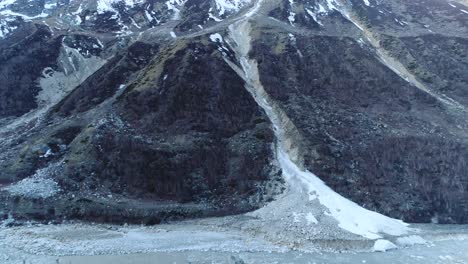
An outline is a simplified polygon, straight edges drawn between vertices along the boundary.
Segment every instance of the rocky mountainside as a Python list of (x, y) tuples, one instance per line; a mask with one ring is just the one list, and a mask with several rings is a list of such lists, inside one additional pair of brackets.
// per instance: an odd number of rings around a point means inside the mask
[[(333, 216), (346, 231), (365, 236), (342, 222), (346, 208), (333, 213), (325, 184), (337, 193), (340, 198), (367, 209), (409, 222), (468, 223), (468, 2), (460, 0), (167, 0), (0, 0), (0, 217), (24, 220), (60, 221), (66, 219), (154, 224), (162, 221), (243, 213), (263, 207), (280, 212), (292, 207), (303, 208), (307, 221), (315, 222)], [(289, 205), (281, 197), (291, 194)]]

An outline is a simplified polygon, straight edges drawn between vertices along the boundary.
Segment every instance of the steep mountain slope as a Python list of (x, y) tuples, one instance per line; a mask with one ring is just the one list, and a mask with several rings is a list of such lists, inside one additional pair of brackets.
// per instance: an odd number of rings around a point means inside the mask
[[(292, 121), (301, 131), (305, 158), (305, 166), (321, 176), (333, 189), (374, 210), (413, 222), (418, 221), (466, 222), (466, 195), (464, 191), (466, 184), (466, 112), (464, 99), (455, 95), (466, 93), (467, 83), (464, 74), (457, 75), (457, 69), (466, 70), (466, 45), (460, 44), (462, 34), (466, 33), (466, 16), (460, 11), (441, 1), (426, 1), (417, 6), (428, 6), (454, 16), (452, 20), (446, 18), (441, 25), (453, 23), (452, 30), (440, 29), (429, 29), (427, 24), (417, 26), (419, 16), (427, 16), (426, 11), (416, 10), (413, 2), (395, 4), (389, 12), (391, 19), (378, 16), (380, 22), (366, 22), (366, 17), (359, 14), (359, 8), (367, 8), (365, 15), (370, 16), (393, 6), (379, 2), (369, 4), (357, 2), (351, 6), (337, 2), (327, 7), (321, 3), (315, 10), (330, 8), (328, 15), (341, 17), (342, 28), (348, 27), (348, 39), (341, 33), (337, 36), (306, 36), (299, 34), (292, 39), (289, 31), (283, 33), (284, 50), (291, 49), (299, 52), (277, 52), (277, 48), (269, 48), (269, 43), (278, 38), (278, 34), (259, 29), (263, 34), (256, 50), (259, 58), (276, 57), (275, 63), (260, 63), (262, 82), (269, 93), (282, 103)], [(425, 55), (428, 62), (421, 63), (410, 62), (394, 51), (403, 52), (404, 48), (388, 43), (389, 38), (405, 40), (412, 38), (430, 38), (454, 44), (448, 50), (434, 47), (431, 42), (421, 43), (418, 51), (426, 49), (423, 56), (413, 55), (422, 61)], [(413, 11), (411, 18), (415, 20), (411, 25), (396, 23), (396, 8)], [(428, 74), (445, 78), (445, 82), (453, 92), (446, 91), (434, 82), (423, 78)], [(452, 69), (443, 62), (427, 58), (431, 56), (461, 62)], [(318, 30), (329, 27), (326, 22), (329, 18), (317, 13), (317, 21), (321, 21)], [(454, 75), (449, 78), (433, 71), (437, 69)], [(438, 18), (432, 18), (432, 23), (437, 22)], [(288, 21), (285, 14), (283, 20)]]
[[(395, 235), (406, 232), (405, 224), (365, 209), (410, 222), (468, 223), (468, 147), (467, 129), (468, 7), (462, 2), (439, 0), (400, 1), (322, 0), (244, 0), (38, 1), (2, 0), (0, 4), (0, 179), (1, 213), (20, 219), (60, 220), (72, 218), (104, 221), (157, 223), (166, 220), (246, 212), (268, 205), (251, 215), (260, 221), (296, 214), (295, 220), (321, 224), (328, 228), (313, 231), (311, 237), (330, 233), (338, 237), (353, 234), (375, 239), (380, 232)], [(365, 214), (368, 223), (348, 212)], [(338, 225), (346, 234), (336, 234)]]

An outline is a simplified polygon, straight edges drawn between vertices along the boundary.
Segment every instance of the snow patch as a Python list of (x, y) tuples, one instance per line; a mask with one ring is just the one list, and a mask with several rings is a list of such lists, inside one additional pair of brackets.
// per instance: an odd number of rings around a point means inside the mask
[(364, 28), (357, 23), (356, 22), (355, 20), (350, 17), (348, 13), (344, 12), (342, 12), (340, 11), (343, 16), (356, 26), (359, 30), (364, 31)]
[(318, 13), (321, 14), (327, 13), (326, 9), (320, 4), (319, 3), (317, 7), (318, 9)]
[[(289, 12), (288, 20), (292, 26), (293, 25), (294, 25), (295, 20), (295, 16), (296, 14), (292, 11)], [(289, 0), (289, 2), (291, 10), (293, 9), (294, 5), (294, 0)]]
[(335, 0), (328, 0), (326, 1), (327, 5), (327, 6), (330, 11), (333, 10), (338, 10), (337, 6), (336, 8), (336, 4)]
[(111, 12), (118, 13), (117, 10), (114, 9), (113, 5), (115, 5), (117, 3), (124, 3), (125, 5), (126, 6), (131, 8), (135, 6), (137, 4), (144, 2), (144, 0), (98, 0), (97, 3), (97, 10), (98, 14), (101, 14), (107, 12)]
[(34, 16), (30, 16), (15, 12), (14, 12), (10, 10), (2, 10), (4, 11), (0, 11), (0, 15), (9, 16), (17, 16), (21, 17), (25, 20), (31, 20), (39, 18), (45, 18), (49, 15), (43, 12), (41, 14)]
[(220, 16), (221, 16), (228, 12), (234, 12), (239, 11), (242, 7), (251, 2), (251, 0), (215, 0), (216, 7)]
[(406, 224), (400, 220), (393, 219), (361, 207), (355, 203), (347, 199), (335, 192), (316, 176), (310, 172), (301, 170), (291, 159), (284, 150), (280, 148), (277, 153), (280, 165), (283, 170), (283, 175), (287, 182), (294, 184), (300, 184), (310, 193), (309, 200), (311, 201), (316, 199), (329, 210), (328, 214), (337, 220), (341, 228), (355, 234), (371, 239), (381, 238), (380, 233), (384, 233), (397, 236), (407, 233), (408, 229)]
[(213, 33), (215, 34), (211, 34), (209, 37), (212, 42), (217, 43), (218, 47), (218, 51), (225, 57), (227, 56), (230, 51), (226, 48), (223, 44), (224, 41), (222, 36), (218, 33)]
[(0, 21), (0, 39), (3, 38), (4, 38), (13, 32), (13, 31), (18, 28), (16, 26), (12, 26), (8, 23), (14, 21), (14, 19), (12, 18), (6, 18), (1, 20)]
[(112, 12), (116, 13), (117, 11), (113, 8), (112, 4), (118, 1), (110, 0), (99, 0), (97, 3), (97, 10), (98, 14), (102, 14), (106, 12)]
[(370, 4), (369, 0), (363, 0), (363, 1), (366, 6), (370, 6)]
[(297, 15), (293, 12), (290, 12), (288, 17), (288, 21), (289, 21), (291, 25), (294, 25), (295, 19), (295, 15)]
[(216, 34), (211, 34), (210, 36), (210, 40), (214, 42), (223, 42), (223, 38), (222, 37), (219, 33), (214, 33)]
[(180, 8), (188, 1), (186, 0), (170, 0), (166, 2), (166, 4), (167, 8), (173, 12), (173, 19), (176, 20), (180, 19)]
[(73, 20), (73, 22), (75, 25), (79, 25), (83, 22), (81, 17), (78, 15), (76, 15)]
[(359, 38), (357, 41), (360, 46), (363, 47), (365, 46), (365, 40), (364, 42), (363, 38)]
[(82, 5), (81, 3), (77, 10), (71, 13), (73, 15), (78, 15), (82, 13), (83, 9), (82, 10)]
[(209, 18), (210, 19), (211, 19), (215, 21), (216, 22), (220, 22), (223, 20), (215, 16), (211, 13), (212, 9), (211, 8), (209, 14), (208, 12)]

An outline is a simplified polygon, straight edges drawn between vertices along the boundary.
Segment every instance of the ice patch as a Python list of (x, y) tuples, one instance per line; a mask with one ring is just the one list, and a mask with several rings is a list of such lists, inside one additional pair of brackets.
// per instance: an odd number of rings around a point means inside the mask
[(370, 6), (370, 4), (369, 0), (363, 0), (363, 1), (366, 6)]
[(397, 249), (398, 247), (394, 244), (388, 240), (380, 239), (376, 241), (373, 247), (373, 251), (376, 252), (385, 252), (391, 250)]
[(439, 260), (440, 259), (444, 261), (448, 261), (446, 262), (445, 263), (449, 262), (453, 262), (454, 260), (454, 258), (453, 257), (449, 255), (444, 255), (446, 256), (439, 256)]
[(307, 224), (309, 225), (314, 224), (318, 224), (318, 220), (315, 217), (310, 211), (306, 216)]
[(295, 223), (299, 223), (301, 222), (300, 218), (300, 214), (293, 212), (292, 214), (293, 218), (293, 222)]
[(173, 31), (171, 31), (170, 34), (172, 38), (177, 38), (177, 36), (175, 32)]
[(397, 244), (401, 246), (411, 246), (419, 244), (426, 244), (427, 242), (426, 240), (419, 236), (415, 235), (410, 235), (412, 236), (399, 237), (396, 241)]

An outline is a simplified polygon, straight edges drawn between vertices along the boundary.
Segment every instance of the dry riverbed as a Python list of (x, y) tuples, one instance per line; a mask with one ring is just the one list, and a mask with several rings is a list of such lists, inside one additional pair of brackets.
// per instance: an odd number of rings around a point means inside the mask
[(392, 239), (399, 248), (386, 252), (372, 252), (372, 248), (361, 247), (365, 244), (350, 240), (334, 241), (335, 244), (342, 244), (335, 250), (323, 250), (325, 241), (317, 241), (317, 250), (305, 250), (292, 245), (278, 244), (252, 232), (216, 224), (217, 219), (210, 219), (149, 227), (137, 226), (121, 226), (82, 224), (78, 223), (57, 225), (36, 225), (12, 227), (1, 227), (0, 232), (0, 263), (38, 264), (55, 263), (85, 264), (148, 263), (468, 263), (468, 227), (462, 226), (418, 225), (419, 235), (408, 236)]

